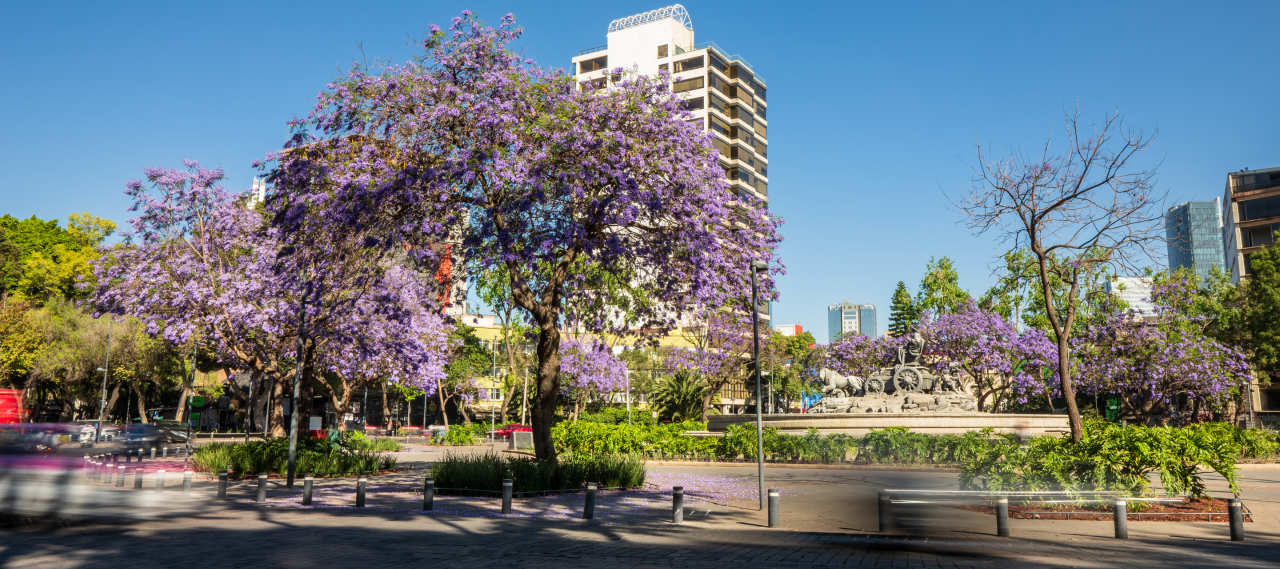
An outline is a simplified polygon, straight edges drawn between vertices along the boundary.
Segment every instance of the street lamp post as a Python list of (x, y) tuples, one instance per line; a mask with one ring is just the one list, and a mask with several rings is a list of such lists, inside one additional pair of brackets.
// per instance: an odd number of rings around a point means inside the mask
[(109, 370), (110, 354), (112, 337), (113, 319), (108, 313), (108, 326), (107, 347), (105, 359), (105, 367), (99, 369), (103, 374), (101, 388), (100, 407), (97, 428), (99, 432), (95, 435), (95, 439), (100, 438), (101, 434), (101, 424), (104, 419), (106, 398), (106, 387)]
[(750, 268), (752, 292), (752, 299), (751, 308), (753, 331), (753, 372), (755, 380), (756, 396), (757, 457), (759, 509), (764, 511), (766, 502), (764, 475), (762, 411), (762, 392), (759, 359), (758, 296), (757, 273), (766, 271), (768, 267), (765, 262), (757, 260), (752, 262)]

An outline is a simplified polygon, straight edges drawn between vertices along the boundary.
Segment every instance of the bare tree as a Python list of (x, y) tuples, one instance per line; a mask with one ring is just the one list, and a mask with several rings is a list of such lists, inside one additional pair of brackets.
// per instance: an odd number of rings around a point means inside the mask
[(1069, 342), (1089, 277), (1108, 267), (1133, 267), (1132, 261), (1140, 256), (1151, 257), (1151, 246), (1162, 240), (1158, 233), (1161, 197), (1154, 195), (1154, 169), (1143, 169), (1132, 164), (1136, 155), (1149, 148), (1152, 138), (1137, 131), (1125, 129), (1120, 114), (1111, 114), (1089, 134), (1080, 132), (1078, 112), (1066, 116), (1066, 148), (1056, 155), (1052, 138), (1045, 144), (1039, 160), (1030, 161), (1018, 156), (993, 163), (979, 147), (979, 176), (972, 190), (959, 205), (976, 233), (999, 232), (1014, 250), (1024, 249), (1033, 254), (1039, 289), (1057, 347), (1059, 380), (1067, 406), (1073, 440), (1080, 440), (1084, 431), (1071, 377)]

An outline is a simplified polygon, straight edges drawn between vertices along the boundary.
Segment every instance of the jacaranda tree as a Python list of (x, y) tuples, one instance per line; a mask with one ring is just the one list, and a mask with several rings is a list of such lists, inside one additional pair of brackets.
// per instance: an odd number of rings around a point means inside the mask
[(1198, 318), (1180, 310), (1195, 293), (1195, 280), (1184, 278), (1159, 279), (1152, 296), (1158, 312), (1155, 319), (1143, 319), (1131, 312), (1117, 312), (1101, 326), (1092, 327), (1072, 342), (1079, 364), (1081, 393), (1118, 397), (1123, 415), (1131, 420), (1146, 422), (1161, 422), (1176, 414), (1184, 421), (1200, 420), (1200, 411), (1222, 411), (1228, 397), (1239, 393), (1250, 377), (1248, 361), (1243, 353), (1221, 343), (1206, 335)]
[[(380, 378), (431, 391), (442, 373), (445, 325), (420, 277), (402, 267), (378, 262), (378, 256), (356, 263), (320, 257), (329, 250), (295, 252), (282, 263), (283, 245), (276, 230), (266, 224), (262, 214), (246, 206), (245, 196), (228, 193), (221, 187), (222, 170), (210, 170), (188, 160), (185, 170), (147, 169), (148, 185), (136, 180), (127, 186), (139, 216), (131, 220), (133, 231), (121, 246), (111, 249), (96, 266), (100, 285), (91, 301), (103, 311), (135, 316), (175, 346), (190, 345), (198, 339), (223, 366), (281, 382), (298, 366), (299, 314), (305, 309), (307, 323), (302, 340), (304, 380), (317, 376), (340, 413), (349, 406), (354, 386)], [(296, 263), (302, 258), (327, 267), (304, 286), (297, 282)]]
[(929, 319), (921, 325), (921, 332), (927, 342), (927, 350), (936, 355), (932, 360), (940, 373), (957, 373), (962, 387), (977, 397), (978, 411), (1000, 410), (1004, 404), (1014, 400), (1024, 404), (1030, 396), (1047, 395), (1053, 392), (1051, 380), (1057, 368), (1055, 345), (1042, 330), (1031, 328), (1019, 333), (1012, 324), (993, 311), (983, 310), (970, 301), (962, 310)]
[(573, 402), (573, 420), (577, 419), (583, 405), (592, 398), (627, 389), (627, 370), (625, 362), (613, 354), (611, 348), (602, 341), (590, 338), (564, 338), (560, 345), (562, 385), (566, 394)]
[(432, 25), (424, 56), (408, 63), (375, 70), (359, 67), (329, 85), (306, 120), (295, 122), (296, 135), (271, 166), (270, 178), (287, 203), (274, 218), (286, 241), (320, 245), (358, 230), (368, 245), (399, 251), (422, 262), (450, 257), (475, 276), (502, 267), (512, 301), (536, 329), (537, 405), (532, 412), (537, 457), (554, 458), (550, 432), (559, 393), (561, 328), (569, 321), (594, 334), (626, 331), (635, 327), (669, 331), (691, 307), (723, 305), (749, 290), (749, 263), (772, 260), (779, 221), (731, 192), (703, 129), (682, 110), (665, 77), (647, 78), (616, 70), (614, 83), (604, 90), (580, 90), (572, 76), (540, 68), (507, 48), (521, 33), (509, 14), (496, 29), (483, 25), (468, 11), (446, 31)]

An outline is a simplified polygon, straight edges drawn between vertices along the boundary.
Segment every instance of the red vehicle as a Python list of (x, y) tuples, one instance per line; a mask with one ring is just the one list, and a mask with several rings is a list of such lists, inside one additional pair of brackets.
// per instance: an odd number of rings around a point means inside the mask
[(22, 423), (28, 420), (29, 411), (22, 406), (23, 394), (23, 390), (7, 389), (0, 389), (0, 424)]
[(500, 428), (494, 429), (491, 433), (494, 437), (509, 438), (513, 432), (532, 432), (532, 428), (528, 426), (514, 423)]

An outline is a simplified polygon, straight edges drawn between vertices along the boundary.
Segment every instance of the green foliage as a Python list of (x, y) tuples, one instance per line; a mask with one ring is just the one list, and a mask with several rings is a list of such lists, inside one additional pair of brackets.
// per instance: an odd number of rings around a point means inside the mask
[(997, 490), (1052, 490), (1075, 491), (1114, 490), (1140, 495), (1149, 494), (1149, 477), (1158, 472), (1166, 493), (1199, 497), (1206, 494), (1201, 471), (1206, 468), (1224, 476), (1233, 491), (1238, 493), (1234, 464), (1243, 451), (1239, 439), (1253, 436), (1239, 434), (1239, 429), (1220, 423), (1203, 423), (1180, 428), (1170, 427), (1121, 426), (1101, 421), (1088, 421), (1084, 437), (1078, 444), (1065, 437), (1041, 436), (1020, 445), (1007, 438), (981, 450), (973, 460), (963, 462), (962, 484), (967, 487)]
[(346, 447), (357, 450), (375, 452), (397, 452), (402, 449), (401, 445), (393, 439), (376, 439), (368, 438), (362, 431), (345, 431), (342, 435), (341, 444)]
[(701, 416), (703, 401), (710, 389), (709, 385), (695, 372), (687, 370), (679, 370), (662, 381), (652, 395), (653, 404), (659, 413), (659, 417), (665, 421), (683, 421), (695, 419)]
[(959, 285), (957, 272), (951, 260), (945, 256), (938, 259), (930, 258), (919, 286), (914, 308), (918, 315), (927, 311), (934, 314), (951, 313), (959, 311), (972, 302), (971, 296)]
[(714, 437), (695, 437), (686, 435), (685, 431), (704, 431), (707, 425), (696, 421), (655, 425), (628, 424), (610, 424), (578, 421), (557, 423), (552, 429), (553, 445), (558, 455), (567, 456), (635, 455), (651, 457), (711, 458), (715, 456), (718, 439)]
[(508, 457), (492, 454), (459, 456), (449, 455), (434, 465), (432, 473), (442, 494), (475, 491), (482, 493), (501, 492), (502, 479), (510, 477), (513, 482), (513, 490), (518, 493), (532, 493), (579, 489), (592, 481), (606, 488), (636, 488), (643, 484), (645, 476), (644, 462), (636, 457), (616, 455), (590, 456), (578, 456), (557, 461), (543, 461), (530, 458)]
[[(1273, 245), (1250, 255), (1251, 276), (1244, 288), (1246, 329), (1249, 337), (1247, 344), (1252, 355), (1252, 363), (1260, 369), (1269, 370), (1280, 370), (1280, 247)], [(1276, 236), (1280, 240), (1280, 231)]]
[(67, 229), (60, 228), (57, 220), (41, 220), (33, 216), (22, 221), (8, 215), (0, 217), (0, 287), (0, 294), (9, 294), (41, 304), (52, 298), (81, 298), (93, 284), (93, 271), (88, 263), (99, 256), (97, 248), (115, 228), (115, 224), (108, 220), (82, 213), (70, 215)]
[(629, 419), (627, 409), (620, 407), (605, 407), (596, 412), (590, 413), (584, 413), (579, 416), (579, 422), (587, 422), (611, 424), (624, 424), (655, 425), (657, 421), (648, 410), (633, 409)]
[(891, 299), (888, 334), (897, 337), (906, 336), (915, 326), (919, 319), (919, 312), (904, 282), (899, 280)]
[[(232, 471), (234, 475), (247, 476), (263, 472), (278, 474), (286, 472), (288, 456), (288, 438), (276, 438), (265, 441), (254, 441), (247, 443), (211, 443), (197, 448), (193, 454), (191, 462), (197, 470), (208, 472)], [(296, 472), (313, 474), (319, 476), (338, 476), (371, 473), (392, 468), (395, 464), (395, 459), (372, 451), (353, 448), (325, 439), (304, 439), (298, 441)]]
[(487, 423), (481, 423), (478, 422), (469, 424), (460, 424), (450, 425), (442, 440), (432, 441), (451, 446), (464, 446), (480, 444), (485, 437), (486, 439), (489, 429)]

